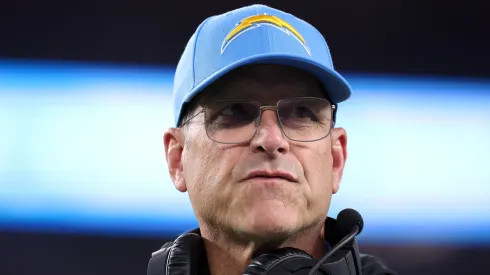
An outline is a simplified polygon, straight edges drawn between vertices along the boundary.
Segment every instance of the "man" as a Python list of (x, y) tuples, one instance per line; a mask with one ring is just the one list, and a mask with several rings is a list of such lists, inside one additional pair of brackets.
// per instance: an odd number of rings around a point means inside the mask
[[(191, 274), (240, 275), (259, 254), (278, 248), (287, 247), (298, 249), (319, 260), (332, 246), (326, 242), (324, 231), (334, 230), (324, 226), (332, 195), (338, 191), (347, 155), (347, 135), (344, 129), (334, 127), (337, 104), (349, 98), (351, 90), (346, 80), (334, 70), (328, 47), (323, 37), (314, 27), (290, 14), (262, 5), (253, 5), (208, 18), (200, 25), (188, 43), (177, 67), (174, 85), (175, 128), (170, 128), (163, 136), (169, 172), (176, 189), (188, 193), (200, 228), (168, 244), (157, 255), (164, 255), (163, 260), (148, 274)], [(363, 274), (393, 274), (374, 257), (362, 256)]]

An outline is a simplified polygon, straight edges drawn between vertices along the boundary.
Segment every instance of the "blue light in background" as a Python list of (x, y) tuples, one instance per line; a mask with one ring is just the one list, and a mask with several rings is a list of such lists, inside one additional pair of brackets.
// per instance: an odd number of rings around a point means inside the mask
[[(0, 227), (5, 229), (65, 232), (89, 232), (115, 234), (156, 235), (177, 234), (197, 226), (187, 195), (176, 191), (168, 176), (161, 137), (167, 127), (172, 126), (171, 95), (173, 68), (125, 67), (89, 64), (41, 62), (0, 61)], [(364, 217), (366, 226), (360, 238), (367, 241), (413, 242), (426, 241), (460, 243), (490, 243), (490, 88), (490, 80), (346, 74), (354, 90), (353, 98), (340, 105), (337, 126), (346, 128), (348, 135), (348, 162), (339, 193), (334, 195), (330, 215), (335, 217), (340, 210), (349, 207), (357, 209)]]

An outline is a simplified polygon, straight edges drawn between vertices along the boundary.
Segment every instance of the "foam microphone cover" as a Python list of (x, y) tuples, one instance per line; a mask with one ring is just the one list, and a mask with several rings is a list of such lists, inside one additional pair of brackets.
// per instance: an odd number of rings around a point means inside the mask
[(359, 228), (358, 234), (362, 231), (364, 224), (362, 216), (357, 211), (353, 209), (348, 208), (343, 210), (338, 214), (337, 219), (337, 226), (341, 233), (346, 235), (350, 233), (356, 224)]

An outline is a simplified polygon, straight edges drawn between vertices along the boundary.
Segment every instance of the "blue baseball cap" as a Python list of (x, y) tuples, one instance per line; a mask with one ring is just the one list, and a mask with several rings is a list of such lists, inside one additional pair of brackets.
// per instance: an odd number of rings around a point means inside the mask
[(344, 101), (350, 97), (351, 89), (348, 83), (334, 68), (329, 48), (323, 36), (315, 27), (291, 14), (263, 5), (251, 5), (210, 17), (203, 21), (187, 43), (176, 70), (173, 88), (173, 99), (175, 124), (177, 128), (182, 117), (185, 104), (189, 103), (198, 93), (222, 76), (241, 66), (252, 64), (276, 64), (292, 66), (310, 73), (319, 79), (324, 86), (327, 98), (334, 104)]

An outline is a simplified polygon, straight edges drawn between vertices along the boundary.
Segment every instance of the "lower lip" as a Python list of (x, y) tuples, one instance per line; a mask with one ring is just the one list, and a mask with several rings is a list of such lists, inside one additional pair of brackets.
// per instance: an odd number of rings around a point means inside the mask
[(283, 178), (277, 177), (255, 177), (247, 180), (248, 182), (265, 183), (283, 182), (291, 182), (288, 180)]

